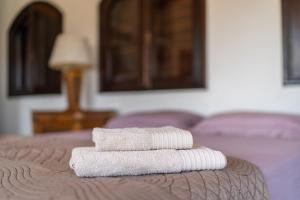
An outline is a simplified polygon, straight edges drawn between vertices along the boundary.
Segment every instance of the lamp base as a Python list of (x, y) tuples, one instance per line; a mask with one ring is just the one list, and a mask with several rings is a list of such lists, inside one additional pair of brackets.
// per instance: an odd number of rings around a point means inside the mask
[(81, 88), (82, 74), (82, 70), (80, 69), (67, 69), (63, 71), (63, 76), (66, 86), (67, 95), (68, 105), (66, 112), (79, 112), (80, 114), (80, 100)]

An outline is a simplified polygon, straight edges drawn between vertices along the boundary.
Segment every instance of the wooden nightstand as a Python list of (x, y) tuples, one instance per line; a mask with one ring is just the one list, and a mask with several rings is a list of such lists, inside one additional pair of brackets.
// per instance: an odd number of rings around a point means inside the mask
[(71, 131), (78, 131), (84, 129), (90, 129), (96, 127), (102, 127), (110, 119), (117, 114), (113, 111), (93, 111), (63, 112), (44, 112), (36, 111), (32, 113), (33, 123), (33, 130), (35, 134), (48, 132)]

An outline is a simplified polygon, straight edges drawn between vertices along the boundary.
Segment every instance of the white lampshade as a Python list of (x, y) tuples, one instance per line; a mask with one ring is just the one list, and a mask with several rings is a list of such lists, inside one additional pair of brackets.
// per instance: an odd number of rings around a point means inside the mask
[(61, 34), (57, 36), (56, 40), (49, 63), (50, 68), (58, 70), (63, 70), (72, 68), (76, 68), (85, 69), (90, 67), (91, 66), (89, 50), (87, 40), (82, 37), (75, 35), (65, 34)]

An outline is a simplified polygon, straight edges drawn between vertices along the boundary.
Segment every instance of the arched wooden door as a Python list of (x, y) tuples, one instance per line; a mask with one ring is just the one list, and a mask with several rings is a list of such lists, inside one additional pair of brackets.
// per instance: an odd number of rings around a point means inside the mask
[(61, 87), (60, 73), (49, 69), (48, 63), (55, 40), (57, 35), (62, 32), (62, 15), (60, 11), (51, 4), (44, 2), (34, 2), (25, 7), (18, 15), (13, 22), (9, 31), (9, 96), (39, 94), (60, 93)]

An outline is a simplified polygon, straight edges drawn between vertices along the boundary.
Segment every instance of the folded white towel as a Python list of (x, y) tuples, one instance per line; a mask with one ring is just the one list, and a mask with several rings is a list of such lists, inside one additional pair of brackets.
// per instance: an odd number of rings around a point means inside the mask
[(144, 150), (167, 149), (188, 149), (192, 148), (193, 144), (193, 139), (191, 133), (188, 131), (169, 126), (158, 128), (132, 128), (114, 129), (94, 128), (93, 133), (93, 140), (95, 144), (97, 151), (115, 151), (138, 150)]
[(225, 157), (221, 152), (212, 150), (205, 147), (200, 147), (196, 149), (188, 150), (163, 150), (141, 151), (116, 151), (110, 152), (106, 151), (100, 152), (93, 147), (79, 147), (73, 149), (70, 162), (70, 166), (75, 172), (77, 176), (84, 177), (110, 176), (129, 175), (137, 175), (157, 173), (176, 173), (184, 171), (196, 170), (221, 169), (225, 167), (227, 162)]

